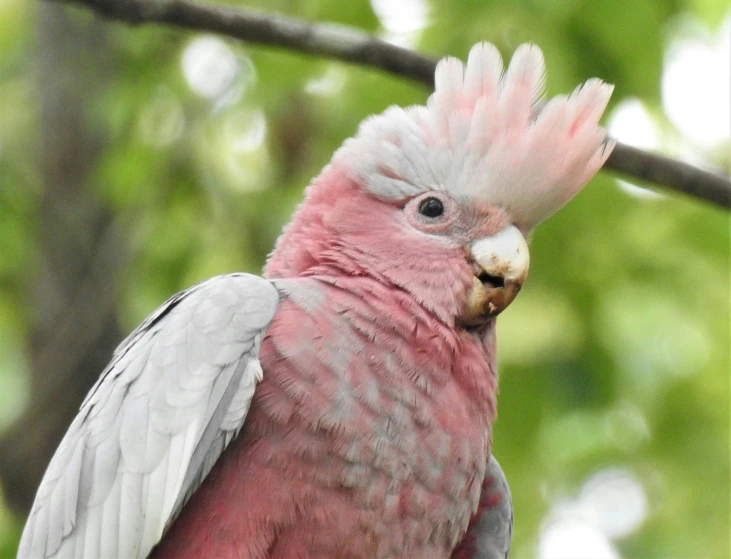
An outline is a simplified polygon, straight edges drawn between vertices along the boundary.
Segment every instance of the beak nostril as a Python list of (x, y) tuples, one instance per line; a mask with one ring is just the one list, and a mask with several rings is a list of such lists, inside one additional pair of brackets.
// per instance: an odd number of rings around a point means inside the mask
[(504, 288), (505, 284), (505, 281), (503, 277), (497, 276), (492, 275), (483, 270), (477, 275), (477, 279), (484, 285), (489, 286), (496, 288)]
[(471, 266), (473, 274), (472, 285), (468, 287), (464, 310), (460, 318), (463, 325), (484, 325), (510, 305), (519, 292), (526, 277), (529, 265), (529, 253), (526, 241), (521, 232), (514, 226), (510, 226), (495, 234), (473, 240), (466, 248), (467, 263)]

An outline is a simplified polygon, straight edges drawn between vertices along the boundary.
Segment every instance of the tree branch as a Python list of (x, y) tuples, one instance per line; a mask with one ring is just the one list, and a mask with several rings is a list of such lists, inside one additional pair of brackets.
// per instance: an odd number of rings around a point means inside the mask
[[(57, 2), (79, 4), (109, 18), (132, 24), (156, 23), (198, 31), (212, 32), (253, 43), (270, 45), (372, 67), (433, 87), (433, 78), (436, 60), (380, 40), (359, 30), (340, 25), (308, 22), (276, 14), (265, 14), (233, 7), (199, 4), (184, 0), (52, 0)], [(618, 142), (616, 147), (604, 167), (636, 179), (690, 195), (726, 208), (731, 208), (731, 180), (719, 174), (702, 170), (680, 161), (649, 153)]]

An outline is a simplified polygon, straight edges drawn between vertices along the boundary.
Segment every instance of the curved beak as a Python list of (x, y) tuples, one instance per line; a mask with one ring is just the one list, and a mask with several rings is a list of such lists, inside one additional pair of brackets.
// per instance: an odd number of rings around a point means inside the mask
[(527, 242), (517, 227), (511, 226), (494, 235), (473, 241), (467, 248), (467, 255), (475, 273), (472, 287), (469, 292), (463, 320), (469, 326), (478, 325), (495, 316), (507, 308), (517, 295), (526, 279), (530, 260)]

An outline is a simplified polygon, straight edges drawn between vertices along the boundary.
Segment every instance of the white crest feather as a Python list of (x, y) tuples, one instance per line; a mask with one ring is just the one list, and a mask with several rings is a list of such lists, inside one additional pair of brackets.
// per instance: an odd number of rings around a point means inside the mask
[(440, 61), (435, 71), (435, 90), (424, 106), (406, 108), (391, 107), (380, 115), (365, 120), (355, 137), (345, 142), (334, 158), (334, 164), (343, 164), (350, 176), (375, 194), (387, 198), (406, 198), (427, 190), (442, 189), (461, 199), (482, 201), (505, 208), (522, 230), (529, 230), (563, 206), (597, 173), (615, 146), (598, 123), (608, 103), (613, 87), (594, 77), (568, 95), (559, 95), (544, 103), (545, 65), (541, 50), (536, 45), (526, 44), (518, 47), (506, 71), (496, 46), (481, 42), (471, 49), (466, 66), (451, 56)]

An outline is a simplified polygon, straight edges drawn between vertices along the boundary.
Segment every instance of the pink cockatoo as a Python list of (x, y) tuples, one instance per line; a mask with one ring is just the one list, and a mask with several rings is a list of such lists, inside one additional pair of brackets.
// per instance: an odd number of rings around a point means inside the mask
[(517, 295), (528, 271), (527, 233), (571, 199), (599, 169), (613, 148), (599, 122), (612, 88), (593, 78), (568, 96), (541, 100), (545, 61), (536, 45), (521, 45), (505, 72), (496, 47), (481, 43), (471, 50), (466, 66), (451, 57), (439, 62), (435, 90), (424, 107), (392, 108), (363, 122), (354, 138), (347, 140), (311, 186), (268, 260), (263, 278), (242, 273), (215, 277), (172, 297), (123, 342), (85, 401), (46, 471), (22, 537), (19, 557), (300, 558), (495, 558), (507, 556), (512, 524), (510, 497), (501, 469), (491, 457), (492, 427), (496, 414), (495, 318)]

